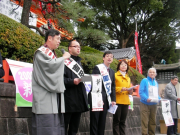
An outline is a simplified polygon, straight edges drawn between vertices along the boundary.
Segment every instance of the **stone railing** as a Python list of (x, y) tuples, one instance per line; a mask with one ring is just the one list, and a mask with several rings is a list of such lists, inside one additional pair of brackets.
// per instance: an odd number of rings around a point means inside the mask
[[(15, 104), (15, 94), (16, 96), (15, 89), (15, 85), (10, 83), (4, 83), (0, 82), (0, 135), (14, 135), (19, 133), (23, 133), (27, 135), (32, 135), (31, 132), (31, 107), (18, 107), (17, 111), (14, 110)], [(134, 97), (134, 110), (129, 110), (128, 115), (126, 122), (126, 134), (129, 135), (140, 135), (141, 133), (140, 112), (140, 102), (138, 97)], [(89, 135), (89, 129), (90, 123), (89, 112), (86, 112), (82, 114), (80, 123), (78, 135)], [(112, 131), (112, 127), (113, 115), (108, 113), (106, 120), (106, 124), (105, 135), (113, 135)], [(156, 124), (156, 133), (160, 133), (160, 129), (159, 120), (164, 118), (162, 116), (161, 106), (158, 105)]]

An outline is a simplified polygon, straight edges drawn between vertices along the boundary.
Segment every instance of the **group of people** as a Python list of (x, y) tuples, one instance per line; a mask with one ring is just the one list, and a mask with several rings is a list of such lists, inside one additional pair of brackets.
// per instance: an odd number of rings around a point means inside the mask
[[(125, 135), (125, 123), (128, 112), (128, 107), (130, 104), (129, 95), (133, 95), (133, 89), (129, 90), (131, 86), (131, 80), (127, 73), (129, 69), (128, 63), (124, 60), (118, 63), (116, 74), (110, 67), (110, 65), (113, 61), (113, 55), (110, 51), (106, 51), (103, 55), (103, 63), (96, 65), (91, 74), (102, 74), (107, 72), (107, 76), (102, 76), (102, 91), (103, 111), (92, 111), (92, 99), (91, 94), (92, 90), (87, 94), (85, 86), (81, 79), (84, 75), (84, 71), (81, 63), (81, 59), (79, 56), (81, 48), (79, 43), (75, 40), (70, 42), (68, 46), (68, 52), (64, 52), (62, 57), (57, 58), (54, 50), (57, 49), (60, 43), (61, 36), (58, 30), (51, 29), (46, 32), (45, 40), (45, 44), (38, 48), (34, 55), (33, 65), (32, 80), (33, 103), (32, 104), (32, 135), (76, 135), (79, 127), (81, 115), (82, 113), (90, 110), (90, 135), (104, 135), (107, 112), (110, 106), (118, 105), (116, 112), (113, 116), (113, 135)], [(152, 101), (149, 97), (149, 88), (158, 91), (158, 84), (155, 79), (156, 71), (153, 67), (148, 70), (148, 77), (141, 81), (139, 93), (141, 99), (140, 99), (142, 134), (145, 135), (155, 135), (157, 103)], [(180, 100), (177, 96), (176, 91), (174, 86), (177, 82), (177, 77), (172, 79), (171, 83), (166, 86), (166, 99), (170, 99), (174, 102)], [(168, 128), (169, 135), (176, 131), (172, 125), (172, 128)], [(173, 116), (175, 123), (177, 118), (177, 112)], [(108, 84), (108, 88), (104, 85), (108, 79)], [(161, 100), (159, 96), (157, 100)], [(176, 83), (173, 83), (175, 78)], [(101, 71), (103, 67), (104, 71)], [(110, 91), (106, 90), (110, 88)]]
[[(139, 92), (140, 96), (140, 103), (141, 121), (141, 125), (142, 135), (155, 135), (156, 121), (157, 104), (160, 100), (161, 99), (158, 94), (158, 102), (154, 102), (152, 98), (150, 98), (150, 94), (153, 94), (150, 92), (158, 91), (158, 84), (155, 78), (157, 74), (155, 68), (150, 68), (148, 71), (148, 76), (141, 81), (140, 86)], [(179, 135), (177, 132), (177, 127), (178, 115), (177, 104), (180, 100), (180, 98), (177, 97), (177, 92), (175, 86), (177, 85), (178, 81), (178, 77), (176, 76), (172, 76), (171, 79), (170, 83), (167, 84), (164, 91), (164, 99), (161, 100), (168, 100), (170, 101), (171, 111), (170, 110), (173, 119), (174, 125), (168, 126), (167, 129), (167, 135)]]
[[(128, 110), (128, 106), (130, 103), (128, 95), (133, 93), (133, 90), (127, 91), (130, 86), (130, 79), (127, 74), (128, 69), (128, 65), (126, 61), (122, 61), (118, 64), (116, 74), (110, 67), (110, 65), (113, 61), (113, 55), (110, 51), (106, 51), (103, 56), (103, 63), (95, 66), (91, 74), (102, 74), (101, 67), (106, 70), (107, 74), (103, 80), (102, 78), (102, 91), (103, 111), (92, 111), (92, 102), (91, 91), (87, 94), (84, 83), (80, 81), (84, 73), (81, 63), (81, 59), (79, 56), (81, 48), (79, 43), (76, 41), (71, 41), (68, 46), (68, 52), (64, 52), (63, 57), (57, 58), (54, 50), (59, 46), (61, 37), (59, 31), (51, 29), (46, 32), (45, 40), (45, 44), (39, 48), (35, 52), (33, 64), (32, 83), (33, 100), (32, 107), (32, 135), (73, 135), (77, 134), (80, 121), (80, 118), (82, 113), (90, 110), (90, 135), (104, 135), (104, 131), (105, 127), (107, 111), (110, 105), (116, 105), (116, 98), (117, 100), (118, 109), (114, 117), (114, 133), (121, 134), (121, 129), (119, 132), (118, 127), (119, 123), (122, 123), (122, 134), (125, 134), (125, 121), (127, 114)], [(103, 83), (108, 80), (109, 82), (105, 86)], [(108, 86), (110, 88), (110, 92), (106, 90)]]

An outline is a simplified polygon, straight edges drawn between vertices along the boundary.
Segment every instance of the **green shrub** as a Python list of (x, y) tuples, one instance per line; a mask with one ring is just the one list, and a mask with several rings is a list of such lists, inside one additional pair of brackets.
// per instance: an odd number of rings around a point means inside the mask
[(130, 76), (132, 84), (136, 85), (134, 84), (140, 84), (141, 81), (144, 77), (145, 79), (145, 76), (141, 74), (136, 70), (134, 68), (130, 67), (129, 69), (130, 69), (128, 72), (129, 77)]
[(43, 44), (44, 40), (41, 36), (37, 34), (25, 26), (5, 16), (1, 14), (0, 15), (0, 51), (2, 55), (3, 58), (8, 58), (10, 59), (23, 61), (28, 62), (32, 62), (34, 53), (37, 48)]
[[(39, 35), (35, 33), (31, 30), (25, 26), (1, 14), (0, 15), (0, 51), (2, 55), (3, 58), (5, 58), (22, 61), (28, 62), (32, 62), (34, 53), (40, 46), (44, 44), (44, 38), (43, 38)], [(93, 69), (95, 65), (102, 63), (103, 63), (103, 52), (101, 52), (95, 49), (91, 48), (87, 46), (82, 46), (80, 57), (82, 58), (82, 63), (85, 73), (90, 74), (91, 74)], [(134, 69), (132, 68), (131, 67), (128, 73), (132, 80), (133, 84), (139, 84), (142, 79), (144, 76), (142, 75)], [(65, 51), (68, 51), (68, 47), (67, 49), (68, 43), (66, 42), (62, 42), (62, 46), (61, 47), (60, 45), (58, 49), (56, 49), (56, 53), (58, 57), (61, 57), (62, 55), (61, 49), (65, 49)], [(118, 62), (118, 60), (114, 59), (113, 64), (112, 62), (111, 67), (116, 73), (116, 69)]]

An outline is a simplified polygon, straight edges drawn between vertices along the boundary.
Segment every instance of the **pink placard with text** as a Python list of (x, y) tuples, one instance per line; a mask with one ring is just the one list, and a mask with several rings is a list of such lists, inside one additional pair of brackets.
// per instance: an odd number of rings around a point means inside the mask
[(27, 68), (22, 68), (19, 70), (17, 72), (15, 76), (16, 83), (19, 91), (19, 93), (23, 99), (27, 101), (32, 102), (32, 90), (31, 85), (32, 87), (31, 83), (32, 77), (32, 71), (33, 69), (29, 67), (25, 67)]

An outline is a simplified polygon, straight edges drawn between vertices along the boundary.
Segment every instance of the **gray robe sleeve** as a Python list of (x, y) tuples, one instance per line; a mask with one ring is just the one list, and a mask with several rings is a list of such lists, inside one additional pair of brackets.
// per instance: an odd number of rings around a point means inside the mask
[[(61, 87), (64, 86), (63, 80), (64, 70), (64, 59), (63, 57), (52, 59), (51, 59), (47, 56), (41, 52), (39, 51), (37, 51), (35, 55), (33, 66), (33, 75), (36, 82), (39, 85), (48, 91), (51, 92), (59, 93), (64, 92), (65, 88), (66, 87)], [(61, 89), (62, 88), (64, 89)]]

